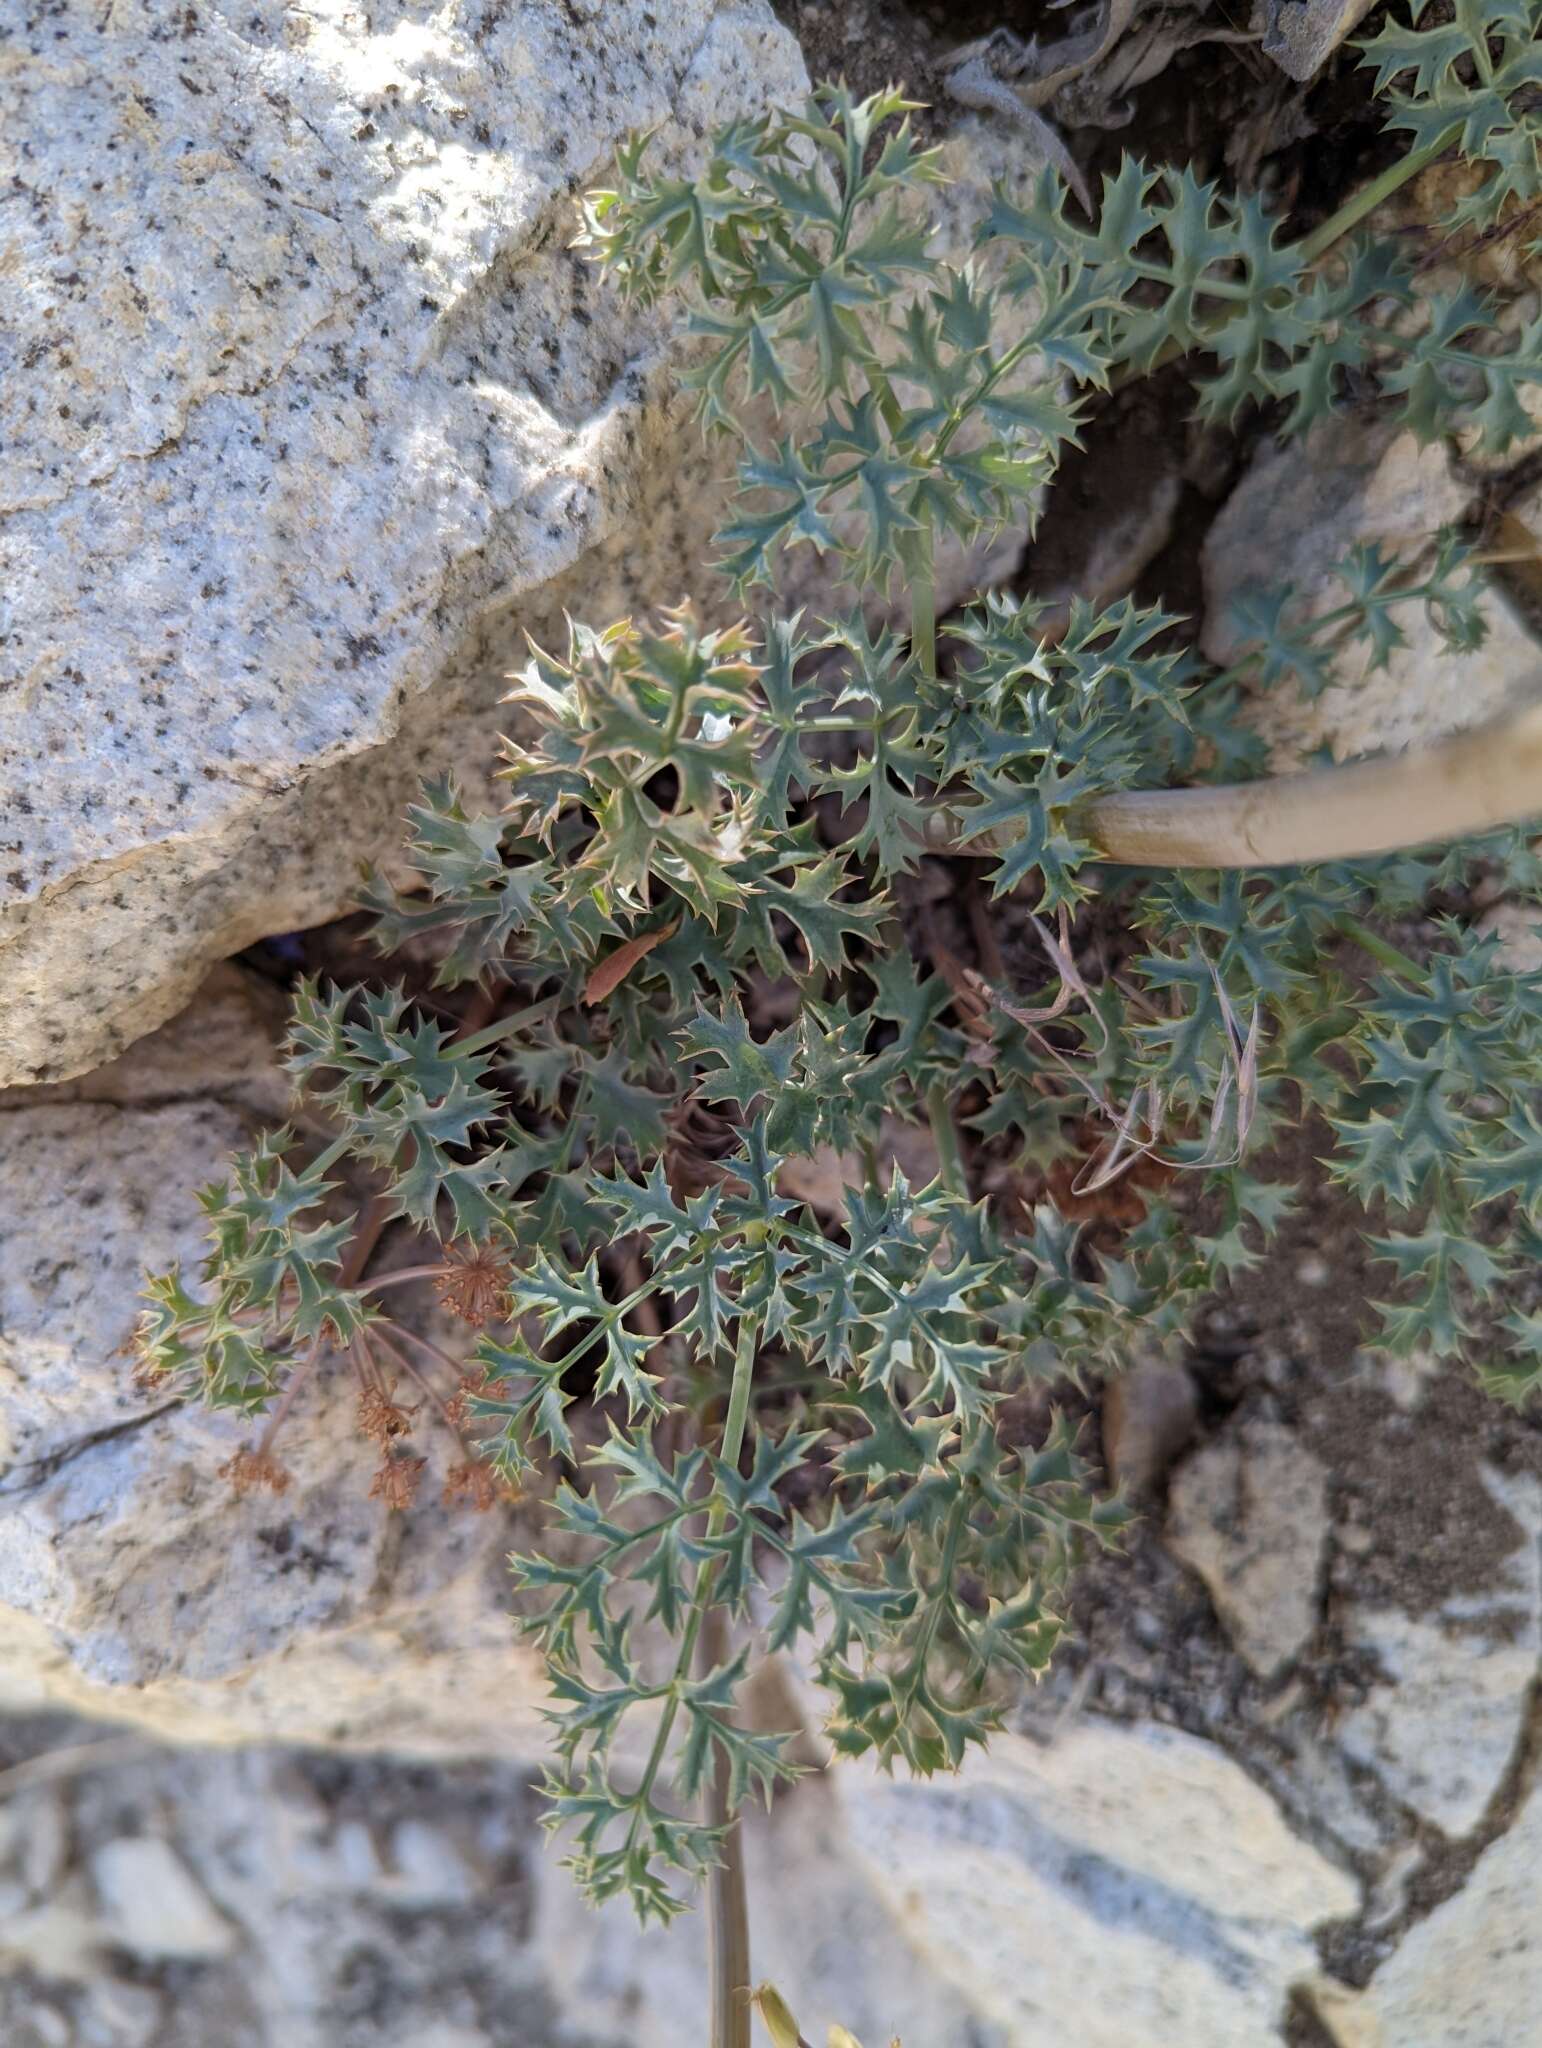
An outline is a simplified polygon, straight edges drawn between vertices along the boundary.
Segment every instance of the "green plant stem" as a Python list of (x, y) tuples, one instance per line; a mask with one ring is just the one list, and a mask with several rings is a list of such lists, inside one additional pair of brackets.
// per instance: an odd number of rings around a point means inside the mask
[(561, 998), (554, 995), (497, 1020), (483, 1029), (456, 1041), (456, 1052), (461, 1055), (474, 1055), (535, 1021), (553, 1012), (560, 1007)]
[(306, 1168), (303, 1177), (306, 1181), (319, 1181), (331, 1167), (348, 1152), (353, 1141), (352, 1135), (344, 1135), (333, 1142)]
[(938, 1152), (943, 1182), (951, 1193), (967, 1199), (969, 1194), (968, 1180), (945, 1084), (939, 1080), (928, 1088), (925, 1099), (928, 1118)]
[(1446, 149), (1457, 134), (1460, 124), (1456, 123), (1441, 133), (1436, 139), (1396, 162), (1352, 196), (1312, 233), (1295, 246), (1295, 252), (1303, 264), (1315, 262), (1345, 234), (1388, 198), (1437, 159)]
[(1342, 916), (1338, 921), (1338, 928), (1344, 936), (1352, 940), (1382, 965), (1392, 971), (1419, 981), (1423, 979), (1423, 972), (1418, 963), (1407, 954), (1391, 944), (1356, 918)]
[[(749, 1315), (741, 1315), (729, 1402), (720, 1452), (721, 1463), (736, 1468), (742, 1450), (759, 1334), (759, 1319)], [(717, 1528), (721, 1527), (723, 1512), (722, 1502), (718, 1501), (713, 1504)]]
[(936, 603), (932, 531), (924, 524), (903, 537), (902, 558), (908, 575), (911, 606), (911, 649), (925, 681), (936, 679)]

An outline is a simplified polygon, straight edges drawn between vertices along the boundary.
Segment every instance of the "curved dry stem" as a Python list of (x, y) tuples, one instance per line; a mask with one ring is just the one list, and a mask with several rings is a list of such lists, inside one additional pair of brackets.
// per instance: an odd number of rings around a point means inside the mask
[[(1117, 792), (1094, 800), (1074, 814), (1075, 828), (1095, 845), (1102, 859), (1120, 865), (1181, 868), (1249, 868), (1309, 864), (1385, 853), (1478, 834), (1542, 814), (1542, 703), (1534, 693), (1522, 706), (1469, 731), (1406, 752), (1304, 773), (1191, 789)], [(928, 818), (927, 842), (933, 849), (985, 857), (999, 851), (1013, 836), (1000, 832), (967, 839), (967, 810), (943, 804)]]

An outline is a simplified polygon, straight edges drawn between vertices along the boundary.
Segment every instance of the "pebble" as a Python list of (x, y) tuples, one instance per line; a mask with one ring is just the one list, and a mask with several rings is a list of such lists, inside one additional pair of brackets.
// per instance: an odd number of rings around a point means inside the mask
[(1102, 1424), (1104, 1456), (1113, 1482), (1131, 1496), (1136, 1498), (1153, 1490), (1193, 1437), (1198, 1415), (1197, 1391), (1191, 1377), (1184, 1368), (1155, 1359), (1141, 1362), (1108, 1383), (1104, 1391)]
[(89, 1864), (112, 1938), (138, 1955), (193, 1960), (209, 1959), (229, 1953), (238, 1940), (234, 1927), (220, 1914), (170, 1845), (154, 1837), (121, 1837), (97, 1848)]
[(68, 1849), (68, 1826), (64, 1808), (58, 1797), (46, 1792), (34, 1792), (18, 1803), (21, 1829), (21, 1867), (23, 1879), (33, 1897), (42, 1898), (56, 1885), (65, 1867)]
[(379, 1860), (370, 1830), (361, 1821), (351, 1820), (339, 1824), (331, 1845), (337, 1864), (349, 1884), (360, 1889), (367, 1889), (378, 1881), (380, 1873)]
[(416, 1819), (403, 1820), (391, 1833), (391, 1857), (396, 1869), (389, 1888), (399, 1897), (424, 1905), (466, 1902), (477, 1889), (474, 1874), (444, 1835)]

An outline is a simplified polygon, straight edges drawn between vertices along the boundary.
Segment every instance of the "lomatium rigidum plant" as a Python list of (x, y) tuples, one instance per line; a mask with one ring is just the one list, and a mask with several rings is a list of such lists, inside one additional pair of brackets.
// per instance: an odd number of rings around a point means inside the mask
[[(1162, 609), (982, 596), (938, 625), (935, 571), (1025, 521), (1097, 390), (1192, 354), (1199, 412), (1223, 422), (1259, 403), (1291, 435), (1355, 402), (1428, 438), (1462, 430), (1501, 454), (1533, 430), (1520, 396), (1542, 371), (1542, 322), (1500, 331), (1480, 294), (1416, 295), (1408, 242), (1361, 237), (1373, 204), (1453, 147), (1482, 173), (1442, 234), (1534, 233), (1538, 200), (1536, 0), (1457, 0), (1450, 20), (1384, 27), (1365, 53), (1410, 153), (1302, 243), (1249, 199), (1125, 158), (1089, 222), (1051, 175), (995, 197), (967, 263), (940, 259), (926, 220), (940, 157), (917, 143), (898, 92), (856, 103), (842, 87), (722, 132), (700, 176), (655, 176), (642, 140), (586, 206), (582, 241), (624, 294), (683, 308), (702, 420), (737, 462), (732, 511), (675, 610), (575, 627), (516, 679), (501, 812), (474, 816), (444, 780), (410, 814), (415, 890), (368, 885), (381, 950), (436, 958), (438, 985), (478, 984), (481, 1014), (459, 1028), (400, 988), (300, 987), (287, 1054), (326, 1149), (274, 1134), (205, 1195), (213, 1243), (198, 1287), (173, 1272), (151, 1283), (142, 1352), (155, 1380), (268, 1421), (231, 1470), (239, 1484), (283, 1486), (273, 1437), (294, 1394), (330, 1360), (351, 1369), (388, 1504), (410, 1503), (425, 1463), (412, 1425), (436, 1413), (456, 1446), (447, 1489), (484, 1505), (556, 1475), (514, 1583), (553, 1689), (549, 1810), (584, 1892), (666, 1919), (712, 1875), (716, 2039), (740, 2040), (749, 2014), (734, 1816), (794, 1774), (787, 1738), (740, 1711), (756, 1659), (790, 1652), (824, 1691), (832, 1750), (926, 1773), (957, 1767), (1055, 1653), (1073, 1561), (1122, 1527), (1044, 1391), (1108, 1373), (1259, 1257), (1298, 1193), (1270, 1154), (1273, 1134), (1318, 1118), (1333, 1175), (1364, 1204), (1382, 1285), (1366, 1343), (1462, 1361), (1515, 1402), (1537, 1385), (1542, 1321), (1526, 1288), (1542, 1247), (1542, 989), (1461, 913), (1437, 917), (1414, 954), (1389, 942), (1386, 923), (1463, 901), (1476, 875), (1530, 892), (1537, 863), (1509, 819), (1542, 805), (1542, 784), (1384, 829), (1386, 764), (1266, 782), (1241, 703), (1273, 688), (1315, 693), (1358, 645), (1374, 670), (1420, 611), (1458, 661), (1484, 637), (1476, 565), (1451, 533), (1402, 559), (1362, 546), (1341, 563), (1342, 601), (1305, 621), (1278, 591), (1244, 598), (1252, 652), (1216, 674)], [(1012, 975), (917, 964), (912, 879), (928, 852), (987, 876), (1033, 947)], [(413, 1274), (479, 1330), (468, 1366), (390, 1311)], [(1143, 1195), (1111, 1242), (1065, 1212), (1135, 1167)], [(788, 1165), (831, 1147), (852, 1181), (840, 1214), (799, 1200)], [(930, 1125), (941, 1170), (913, 1186), (885, 1153), (886, 1117)], [(816, 616), (778, 605), (777, 585), (816, 555), (834, 599)], [(372, 1280), (368, 1260), (383, 1226), (416, 1233), (423, 1255)], [(970, 1183), (987, 1147), (1032, 1198), (993, 1206)], [(1418, 854), (1400, 836), (1498, 827)], [(1369, 796), (1335, 802), (1333, 776), (1366, 772)], [(1239, 803), (1271, 823), (1259, 842), (1238, 835)], [(1093, 916), (1117, 947), (1081, 943)]]

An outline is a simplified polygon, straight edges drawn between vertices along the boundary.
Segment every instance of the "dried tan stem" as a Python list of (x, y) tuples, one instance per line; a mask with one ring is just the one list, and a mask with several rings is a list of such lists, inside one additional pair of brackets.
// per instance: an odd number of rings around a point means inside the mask
[[(1542, 705), (1533, 694), (1522, 707), (1448, 739), (1371, 760), (1246, 783), (1184, 789), (1121, 792), (1095, 799), (1075, 814), (1075, 825), (1106, 860), (1121, 865), (1182, 868), (1242, 868), (1296, 865), (1372, 855), (1473, 835), (1542, 814)], [(1012, 840), (1007, 832), (967, 839), (967, 809), (943, 804), (928, 818), (927, 843), (956, 854), (989, 856)]]

